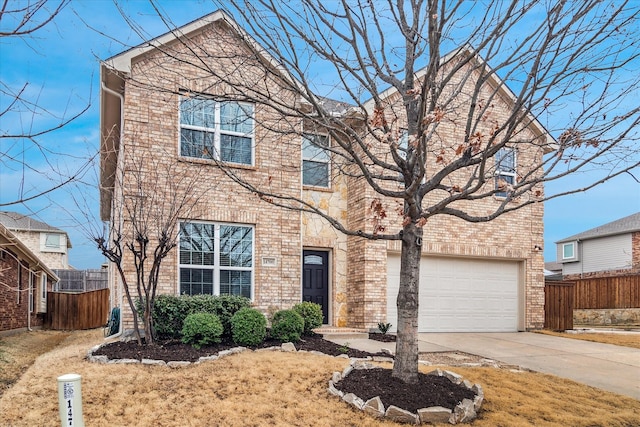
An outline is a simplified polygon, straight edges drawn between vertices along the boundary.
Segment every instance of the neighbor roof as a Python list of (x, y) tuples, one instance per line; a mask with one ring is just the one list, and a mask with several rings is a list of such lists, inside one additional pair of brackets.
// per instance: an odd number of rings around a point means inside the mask
[[(59, 277), (39, 259), (37, 255), (32, 252), (25, 244), (21, 242), (19, 238), (14, 235), (7, 227), (0, 223), (0, 246), (5, 247), (11, 247), (26, 257), (27, 261), (34, 266), (33, 269), (37, 268), (43, 271), (55, 282), (59, 282)], [(4, 214), (8, 212), (0, 212), (0, 214)]]
[(67, 235), (67, 248), (72, 248), (71, 243), (67, 233), (63, 230), (55, 227), (26, 215), (15, 212), (0, 211), (0, 224), (4, 225), (8, 230), (17, 231), (46, 232), (52, 232), (61, 233)]
[(577, 234), (557, 241), (556, 243), (560, 243), (569, 241), (593, 239), (596, 238), (635, 232), (640, 230), (640, 211), (631, 215)]

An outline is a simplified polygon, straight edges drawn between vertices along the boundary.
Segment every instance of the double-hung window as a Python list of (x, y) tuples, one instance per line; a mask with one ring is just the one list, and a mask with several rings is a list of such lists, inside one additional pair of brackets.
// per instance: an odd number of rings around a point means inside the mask
[(495, 173), (495, 187), (498, 191), (494, 194), (499, 197), (507, 197), (510, 187), (516, 183), (516, 149), (504, 147), (504, 148), (499, 149), (495, 157), (496, 164)]
[(252, 299), (253, 265), (253, 227), (246, 226), (206, 223), (190, 222), (180, 224), (180, 249), (179, 253), (180, 271), (180, 294), (194, 295), (199, 294), (206, 294), (219, 295), (223, 294), (240, 295)]
[(328, 188), (330, 179), (330, 159), (329, 152), (324, 148), (328, 146), (328, 137), (323, 135), (303, 134), (302, 152), (303, 185), (310, 186), (323, 187)]
[(180, 99), (180, 155), (186, 157), (221, 160), (225, 162), (249, 165), (253, 165), (254, 129), (254, 105), (249, 103), (232, 101), (219, 101), (209, 98), (200, 96), (186, 97)]

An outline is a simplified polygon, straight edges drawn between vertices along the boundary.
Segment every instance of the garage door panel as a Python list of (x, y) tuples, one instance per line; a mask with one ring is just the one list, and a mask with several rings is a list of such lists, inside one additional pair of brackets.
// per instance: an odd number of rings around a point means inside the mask
[[(424, 332), (459, 332), (482, 331), (492, 332), (505, 331), (516, 331), (518, 323), (518, 262), (456, 258), (424, 257), (421, 262), (419, 331)], [(394, 331), (397, 323), (396, 301), (399, 282), (400, 258), (396, 255), (388, 255), (388, 276), (387, 321), (392, 323)]]

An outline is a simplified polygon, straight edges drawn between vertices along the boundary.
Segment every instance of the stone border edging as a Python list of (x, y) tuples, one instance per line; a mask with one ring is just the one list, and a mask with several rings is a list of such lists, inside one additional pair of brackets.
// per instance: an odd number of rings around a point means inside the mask
[(445, 377), (455, 384), (461, 385), (474, 392), (476, 396), (473, 401), (469, 399), (465, 399), (456, 406), (453, 411), (447, 408), (437, 406), (419, 409), (416, 414), (398, 407), (391, 405), (385, 410), (382, 400), (377, 396), (365, 401), (352, 393), (344, 393), (336, 388), (335, 384), (342, 380), (355, 369), (372, 369), (377, 367), (366, 361), (358, 360), (352, 360), (342, 373), (334, 372), (329, 383), (328, 391), (332, 394), (337, 396), (349, 404), (377, 418), (384, 418), (396, 422), (414, 424), (443, 423), (447, 422), (451, 424), (468, 423), (475, 419), (484, 399), (484, 393), (481, 385), (472, 383), (454, 372), (437, 369), (426, 374)]
[[(243, 352), (251, 349), (240, 346), (220, 351), (215, 355), (200, 357), (196, 362), (182, 361), (172, 361), (166, 362), (162, 360), (146, 359), (139, 360), (137, 359), (110, 359), (104, 355), (100, 355), (94, 356), (93, 353), (107, 343), (102, 343), (91, 348), (87, 353), (86, 359), (90, 362), (94, 363), (113, 364), (139, 364), (157, 366), (165, 366), (177, 368), (214, 360), (227, 356)], [(365, 361), (388, 362), (393, 362), (393, 358), (389, 357), (376, 356), (364, 358), (350, 358), (345, 354), (333, 356), (317, 351), (297, 350), (293, 343), (288, 342), (278, 346), (266, 347), (252, 350), (257, 352), (264, 351), (275, 351), (290, 352), (307, 353), (324, 356), (349, 359), (352, 361)]]

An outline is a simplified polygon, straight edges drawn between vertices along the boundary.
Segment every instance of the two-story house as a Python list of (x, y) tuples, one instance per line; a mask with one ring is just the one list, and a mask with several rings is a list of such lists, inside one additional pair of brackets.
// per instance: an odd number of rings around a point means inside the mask
[[(316, 215), (285, 209), (255, 197), (216, 165), (222, 161), (251, 182), (268, 183), (280, 194), (291, 194), (348, 223), (354, 229), (369, 227), (373, 201), (380, 198), (362, 179), (355, 179), (344, 172), (346, 167), (317, 146), (331, 143), (321, 131), (310, 129), (301, 135), (302, 122), (292, 123), (284, 108), (299, 101), (292, 92), (259, 69), (267, 64), (278, 65), (245, 34), (233, 37), (242, 31), (228, 14), (218, 11), (104, 61), (101, 66), (101, 219), (126, 228), (127, 217), (122, 215), (124, 201), (155, 190), (157, 182), (196, 175), (201, 187), (208, 189), (188, 218), (181, 218), (178, 248), (163, 261), (159, 292), (173, 294), (236, 294), (248, 296), (259, 309), (287, 308), (305, 299), (322, 304), (326, 324), (340, 327), (375, 328), (378, 322), (395, 322), (400, 263), (400, 242), (344, 236)], [(543, 243), (543, 205), (535, 203), (486, 223), (469, 223), (447, 215), (432, 217), (423, 232), (419, 331), (515, 331), (542, 327), (544, 318)], [(545, 151), (534, 144), (523, 144), (523, 148), (502, 153), (501, 181), (512, 183), (520, 163), (534, 163)], [(273, 97), (263, 103), (243, 102), (240, 89), (234, 89), (233, 78), (241, 88), (264, 84)], [(170, 164), (173, 176), (156, 176), (153, 182), (136, 182), (142, 159), (149, 159), (147, 168)], [(502, 89), (495, 101), (497, 114), (509, 111), (513, 96), (495, 77), (488, 83)], [(542, 126), (534, 118), (521, 133), (524, 139), (548, 138)], [(352, 114), (347, 105), (325, 99), (334, 114)], [(452, 140), (461, 137), (459, 128), (443, 125), (441, 135)], [(116, 274), (111, 275), (112, 295), (122, 295), (122, 286)], [(380, 95), (394, 103), (398, 95), (390, 90)], [(222, 82), (215, 70), (233, 69)], [(381, 200), (392, 213), (395, 201)], [(135, 273), (132, 263), (125, 264), (127, 275)], [(198, 67), (189, 59), (199, 52)], [(385, 223), (402, 221), (388, 216)], [(240, 65), (233, 60), (238, 56), (245, 58)], [(481, 203), (502, 203), (496, 199), (489, 199)], [(260, 54), (263, 61), (250, 60)]]
[(54, 285), (58, 280), (56, 274), (28, 247), (10, 230), (0, 223), (0, 332), (28, 329), (42, 325), (47, 308), (47, 292), (52, 290)]
[(64, 231), (29, 216), (14, 212), (0, 212), (0, 224), (4, 225), (10, 231), (35, 254), (51, 269), (69, 269), (68, 252), (72, 246), (68, 234)]
[(562, 239), (556, 242), (557, 263), (561, 265), (563, 279), (569, 280), (581, 278), (600, 277), (640, 273), (640, 212), (628, 216)]

